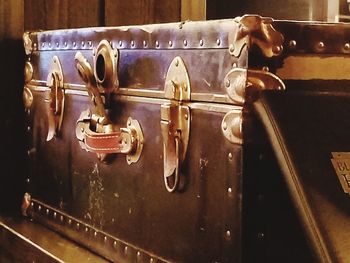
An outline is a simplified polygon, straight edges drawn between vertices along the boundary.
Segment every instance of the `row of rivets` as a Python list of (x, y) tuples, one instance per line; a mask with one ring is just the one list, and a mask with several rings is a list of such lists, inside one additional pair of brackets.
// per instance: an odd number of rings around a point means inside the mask
[[(65, 221), (67, 222), (69, 226), (75, 226), (76, 231), (80, 231), (82, 229), (81, 227), (81, 223), (77, 222), (73, 224), (73, 219), (69, 218), (65, 220), (65, 216), (59, 213), (48, 208), (47, 209), (46, 207), (45, 212), (48, 217), (51, 213), (52, 214), (54, 219), (55, 219), (59, 218), (61, 223)], [(131, 250), (128, 245), (125, 245), (122, 249), (123, 252), (125, 256), (129, 255)], [(118, 249), (118, 241), (111, 238), (111, 244), (114, 249)], [(136, 254), (137, 260), (137, 261), (141, 262), (142, 256), (142, 252), (137, 250)], [(103, 240), (104, 244), (107, 244), (109, 238), (105, 235), (104, 234)], [(90, 227), (86, 226), (83, 228), (85, 233), (89, 233), (90, 231)], [(98, 231), (94, 231), (93, 235), (96, 240), (100, 233)], [(42, 210), (42, 206), (38, 204), (36, 210), (39, 212), (43, 211)], [(149, 262), (152, 263), (156, 263), (155, 259), (151, 256), (149, 258)], [(33, 210), (35, 209), (35, 205), (34, 202), (31, 202), (30, 205)]]
[[(318, 42), (317, 41), (316, 48), (317, 50), (322, 51), (325, 49), (325, 43), (322, 41)], [(288, 44), (288, 47), (293, 50), (297, 48), (297, 42), (294, 40), (290, 40)], [(350, 50), (350, 43), (345, 43), (343, 47), (344, 51), (349, 52)]]
[[(183, 46), (187, 47), (188, 45), (188, 40), (184, 39), (183, 42)], [(135, 47), (136, 45), (135, 41), (133, 39), (130, 43), (131, 47)], [(202, 39), (199, 40), (199, 45), (202, 46), (204, 46), (204, 40)], [(220, 46), (222, 40), (218, 39), (216, 41), (217, 46)], [(144, 40), (142, 43), (143, 43), (143, 47), (147, 47), (148, 46), (147, 41)], [(169, 47), (173, 47), (173, 41), (169, 40), (168, 43)], [(122, 47), (123, 45), (123, 41), (119, 40), (118, 43), (119, 47)], [(157, 39), (155, 42), (155, 46), (158, 47), (160, 46), (160, 43)], [(89, 47), (92, 47), (93, 45), (91, 41), (87, 41)], [(46, 42), (42, 42), (41, 46), (42, 46), (43, 49), (46, 45)], [(85, 41), (82, 41), (81, 44), (82, 47), (85, 47)], [(56, 42), (56, 47), (58, 48), (60, 47), (60, 43), (58, 42)], [(77, 43), (75, 42), (72, 43), (73, 47), (77, 47)], [(66, 47), (68, 46), (68, 43), (65, 41), (63, 45)], [(51, 44), (52, 43), (48, 42), (48, 47), (51, 48)], [(36, 44), (34, 44), (34, 48), (36, 48)]]

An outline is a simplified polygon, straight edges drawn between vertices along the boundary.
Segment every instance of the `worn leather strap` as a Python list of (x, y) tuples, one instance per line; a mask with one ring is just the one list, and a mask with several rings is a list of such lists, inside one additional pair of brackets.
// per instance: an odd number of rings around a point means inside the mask
[(99, 133), (93, 132), (90, 130), (84, 132), (84, 140), (86, 148), (88, 151), (100, 154), (116, 153), (120, 153), (123, 149), (122, 142), (122, 132), (113, 132), (105, 134), (103, 133)]

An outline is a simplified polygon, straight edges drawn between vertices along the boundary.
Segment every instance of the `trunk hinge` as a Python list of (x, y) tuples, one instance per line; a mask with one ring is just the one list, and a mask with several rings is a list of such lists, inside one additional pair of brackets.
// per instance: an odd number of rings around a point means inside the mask
[(190, 90), (190, 82), (187, 70), (181, 57), (175, 57), (170, 65), (166, 76), (164, 92), (165, 92), (165, 98), (171, 101), (162, 105), (161, 106), (161, 131), (163, 139), (164, 176), (165, 186), (168, 192), (173, 192), (179, 189), (180, 179), (181, 165), (185, 158), (189, 141), (190, 125), (190, 108), (182, 103), (185, 101), (189, 101), (191, 93)]

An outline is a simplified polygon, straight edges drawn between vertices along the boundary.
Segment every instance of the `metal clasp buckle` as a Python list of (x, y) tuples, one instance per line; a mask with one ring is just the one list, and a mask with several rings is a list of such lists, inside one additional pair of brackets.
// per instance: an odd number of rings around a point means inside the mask
[(161, 105), (161, 131), (163, 139), (164, 176), (165, 186), (168, 192), (174, 192), (179, 189), (180, 180), (181, 164), (184, 160), (186, 155), (189, 140), (190, 126), (190, 108), (182, 103), (185, 101), (190, 100), (190, 83), (188, 74), (184, 62), (180, 57), (176, 57), (170, 65), (167, 74), (165, 84), (165, 98), (169, 99), (171, 102)]

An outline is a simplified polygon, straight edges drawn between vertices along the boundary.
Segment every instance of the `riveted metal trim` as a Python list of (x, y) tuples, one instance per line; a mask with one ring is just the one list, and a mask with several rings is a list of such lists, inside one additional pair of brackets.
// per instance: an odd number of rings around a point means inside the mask
[[(153, 254), (115, 237), (96, 228), (63, 212), (35, 199), (31, 199), (30, 205), (26, 213), (33, 219), (61, 234), (73, 240), (79, 244), (104, 257), (114, 262), (122, 262), (126, 261), (131, 262), (149, 262), (153, 259), (153, 262), (169, 262), (169, 261)], [(141, 259), (143, 261), (136, 261)]]
[(283, 33), (285, 39), (284, 44), (284, 49), (287, 54), (294, 54), (298, 53), (307, 54), (350, 54), (350, 46), (348, 37), (350, 33), (350, 25), (346, 23), (331, 23), (290, 21), (275, 21), (274, 25), (277, 30)]
[(195, 49), (193, 48), (207, 49), (228, 48), (228, 32), (235, 31), (238, 26), (237, 20), (229, 19), (224, 20), (187, 22), (182, 22), (180, 27), (178, 23), (122, 27), (98, 28), (70, 29), (39, 32), (34, 33), (37, 37), (37, 44), (40, 51), (51, 50), (65, 50), (69, 49), (80, 50), (91, 50), (93, 46), (97, 46), (100, 40), (113, 36), (110, 40), (112, 46), (122, 49)]

